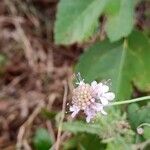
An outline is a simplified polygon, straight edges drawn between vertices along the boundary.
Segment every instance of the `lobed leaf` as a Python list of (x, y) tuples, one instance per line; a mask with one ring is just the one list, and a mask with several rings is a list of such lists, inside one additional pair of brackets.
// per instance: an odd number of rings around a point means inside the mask
[(128, 110), (128, 118), (132, 128), (136, 131), (138, 126), (143, 123), (150, 123), (150, 113), (149, 115), (150, 106), (148, 105), (149, 106), (144, 106), (140, 108), (138, 105), (139, 104), (134, 103), (136, 104), (133, 104), (129, 105)]
[(104, 8), (107, 3), (108, 0), (65, 0), (61, 0), (58, 5), (58, 9), (56, 18), (55, 27), (55, 43), (58, 44), (66, 44), (64, 45), (71, 44), (77, 42), (81, 42), (90, 37), (94, 32), (98, 25), (98, 19)]
[(127, 37), (131, 32), (133, 28), (134, 24), (134, 0), (118, 0), (114, 2), (114, 0), (110, 0), (110, 4), (108, 4), (108, 8), (106, 10), (107, 17), (106, 28), (106, 32), (111, 42), (117, 41), (118, 40), (124, 37)]
[(148, 65), (150, 62), (150, 53), (149, 49), (150, 45), (149, 41), (142, 33), (135, 31), (129, 36), (127, 40), (114, 43), (110, 43), (108, 40), (94, 44), (81, 56), (78, 63), (76, 67), (76, 72), (80, 72), (83, 78), (85, 78), (85, 81), (90, 82), (94, 80), (96, 80), (111, 79), (112, 83), (112, 89), (115, 93), (116, 95), (116, 99), (123, 100), (121, 99), (126, 99), (130, 98), (133, 89), (132, 88), (132, 83), (133, 83), (141, 90), (146, 91), (150, 91), (150, 66)]
[(126, 142), (124, 138), (120, 136), (119, 136), (115, 138), (112, 142), (108, 143), (106, 150), (116, 150), (116, 148), (120, 150), (132, 150), (131, 144)]
[(93, 149), (95, 150), (99, 150), (99, 149), (103, 150), (105, 149), (105, 145), (102, 143), (101, 142), (98, 136), (96, 135), (83, 133), (81, 134), (82, 133), (78, 134), (65, 142), (64, 145), (63, 149), (66, 150), (75, 149), (79, 150), (78, 149), (82, 150), (81, 149), (89, 150)]
[(101, 128), (100, 127), (98, 124), (89, 124), (79, 121), (76, 121), (72, 122), (64, 122), (63, 125), (63, 130), (66, 130), (74, 133), (83, 132), (94, 134), (98, 134), (99, 136), (99, 132)]

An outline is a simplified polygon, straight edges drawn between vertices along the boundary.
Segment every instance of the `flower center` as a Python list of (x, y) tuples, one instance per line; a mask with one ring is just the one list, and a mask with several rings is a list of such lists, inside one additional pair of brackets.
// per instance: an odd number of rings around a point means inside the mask
[(90, 85), (88, 84), (83, 83), (83, 84), (78, 86), (78, 87), (74, 89), (73, 94), (72, 101), (73, 105), (76, 105), (79, 109), (83, 110), (93, 102), (94, 100), (92, 97), (92, 93)]

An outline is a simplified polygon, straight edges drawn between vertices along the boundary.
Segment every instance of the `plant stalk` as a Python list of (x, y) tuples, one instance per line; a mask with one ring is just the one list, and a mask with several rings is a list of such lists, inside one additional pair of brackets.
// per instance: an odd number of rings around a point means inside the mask
[(116, 102), (109, 104), (110, 106), (119, 105), (132, 103), (146, 100), (150, 100), (150, 96), (143, 96), (145, 97), (141, 97), (129, 100), (122, 101)]

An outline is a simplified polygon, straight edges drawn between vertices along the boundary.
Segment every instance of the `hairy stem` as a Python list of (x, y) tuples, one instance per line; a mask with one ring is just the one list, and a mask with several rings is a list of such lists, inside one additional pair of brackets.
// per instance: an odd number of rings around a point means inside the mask
[(122, 101), (111, 103), (110, 106), (118, 105), (127, 104), (131, 103), (136, 102), (147, 100), (150, 100), (150, 96), (144, 96), (146, 97), (141, 97), (129, 100)]
[(144, 123), (140, 124), (137, 128), (141, 128), (143, 126), (149, 126), (150, 128), (150, 124), (148, 123)]

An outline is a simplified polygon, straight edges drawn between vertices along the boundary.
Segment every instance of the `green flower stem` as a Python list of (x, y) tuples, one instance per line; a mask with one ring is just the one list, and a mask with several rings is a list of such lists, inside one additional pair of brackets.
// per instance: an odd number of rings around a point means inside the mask
[(150, 124), (148, 123), (144, 123), (140, 124), (137, 128), (141, 128), (143, 126), (149, 126), (150, 128)]
[(122, 101), (111, 103), (110, 106), (118, 105), (127, 104), (135, 102), (137, 102), (145, 100), (150, 100), (150, 96), (144, 96), (146, 97), (141, 97), (129, 100)]

